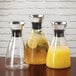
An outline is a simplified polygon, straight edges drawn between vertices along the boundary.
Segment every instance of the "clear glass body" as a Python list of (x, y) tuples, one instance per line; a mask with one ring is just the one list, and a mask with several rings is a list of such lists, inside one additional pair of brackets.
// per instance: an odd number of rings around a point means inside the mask
[[(21, 34), (22, 33), (22, 29), (19, 28), (19, 26), (17, 30), (17, 27), (16, 29), (12, 29), (12, 36), (8, 47), (5, 59), (5, 67), (9, 69), (23, 69), (28, 67), (28, 64), (24, 64), (24, 59), (23, 61), (24, 57), (24, 46)], [(16, 25), (18, 26), (20, 25)]]
[(45, 64), (46, 62), (46, 57), (48, 49), (48, 45), (47, 40), (45, 36), (42, 32), (41, 30), (34, 30), (33, 28), (31, 35), (30, 35), (28, 40), (25, 45), (25, 49), (24, 58), (25, 63), (34, 64)]
[[(70, 51), (67, 45), (64, 35), (64, 28), (60, 29), (59, 26), (63, 26), (61, 25), (53, 25), (56, 26), (56, 29), (54, 26), (54, 30), (57, 30), (53, 32), (55, 32), (55, 33), (51, 43), (51, 47), (50, 45), (47, 55), (46, 63), (47, 67), (59, 69), (67, 68), (71, 66), (70, 55)], [(59, 27), (57, 27), (57, 26), (58, 26)], [(59, 31), (60, 31), (60, 32), (59, 33)]]

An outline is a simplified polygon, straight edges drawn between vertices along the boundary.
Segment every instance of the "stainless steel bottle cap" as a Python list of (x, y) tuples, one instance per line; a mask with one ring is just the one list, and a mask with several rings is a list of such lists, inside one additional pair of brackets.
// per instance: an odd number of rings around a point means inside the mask
[(54, 29), (65, 29), (65, 28), (67, 24), (67, 22), (57, 21), (51, 23)]
[(15, 29), (23, 29), (23, 27), (25, 23), (24, 22), (16, 21), (12, 21), (11, 23), (12, 27), (10, 28)]
[(24, 24), (24, 22), (17, 21), (13, 21), (10, 23), (15, 24)]
[(45, 16), (40, 14), (39, 15), (35, 14), (36, 15), (31, 15), (31, 17), (38, 18), (43, 18)]
[(42, 22), (42, 18), (43, 20), (44, 15), (38, 14), (40, 15), (34, 14), (36, 15), (30, 15), (32, 23), (33, 22), (43, 23)]
[(52, 25), (67, 25), (67, 22), (57, 21), (56, 22), (52, 22)]
[(12, 24), (20, 24), (20, 22), (18, 21), (13, 21)]

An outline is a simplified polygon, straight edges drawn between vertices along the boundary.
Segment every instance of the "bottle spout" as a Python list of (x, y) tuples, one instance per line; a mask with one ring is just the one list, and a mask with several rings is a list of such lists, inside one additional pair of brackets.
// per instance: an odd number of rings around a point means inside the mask
[(12, 21), (11, 24), (12, 24), (11, 29), (17, 29), (15, 30), (20, 29), (22, 30), (24, 26), (25, 23), (24, 22), (16, 21)]
[(30, 15), (32, 19), (32, 22), (35, 22), (42, 23), (42, 18), (43, 20), (44, 15), (38, 14), (33, 14), (35, 15)]
[(64, 30), (66, 28), (67, 22), (57, 21), (51, 23), (53, 28), (56, 30)]

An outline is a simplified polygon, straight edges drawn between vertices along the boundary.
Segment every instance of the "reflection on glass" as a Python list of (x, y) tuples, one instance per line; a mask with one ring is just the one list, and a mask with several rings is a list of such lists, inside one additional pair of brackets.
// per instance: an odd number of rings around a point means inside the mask
[(5, 76), (28, 76), (28, 71), (22, 70), (6, 70), (5, 72)]
[(28, 71), (29, 73), (28, 72), (29, 75), (27, 76), (46, 76), (46, 69), (45, 65), (31, 65)]
[(70, 72), (71, 74), (70, 69), (71, 68), (59, 70), (58, 69), (54, 69), (46, 68), (46, 73), (47, 75), (45, 76), (70, 76), (71, 75)]

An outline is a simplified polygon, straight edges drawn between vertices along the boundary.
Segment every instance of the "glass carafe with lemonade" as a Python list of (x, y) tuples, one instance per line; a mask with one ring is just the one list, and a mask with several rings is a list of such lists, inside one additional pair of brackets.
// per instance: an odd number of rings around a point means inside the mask
[(51, 45), (49, 48), (47, 55), (46, 63), (47, 67), (51, 68), (60, 69), (67, 68), (71, 66), (70, 52), (70, 51), (67, 45), (64, 35), (64, 31), (67, 24), (66, 22), (56, 21), (58, 22), (52, 22), (52, 25), (54, 29), (54, 36), (52, 40)]
[(30, 64), (38, 65), (39, 64), (45, 64), (46, 62), (46, 57), (48, 49), (48, 43), (46, 38), (43, 32), (42, 31), (42, 23), (43, 15), (31, 15), (32, 23), (32, 29), (31, 34), (30, 34), (28, 39), (26, 43), (25, 42), (25, 47), (24, 58), (24, 62)]

